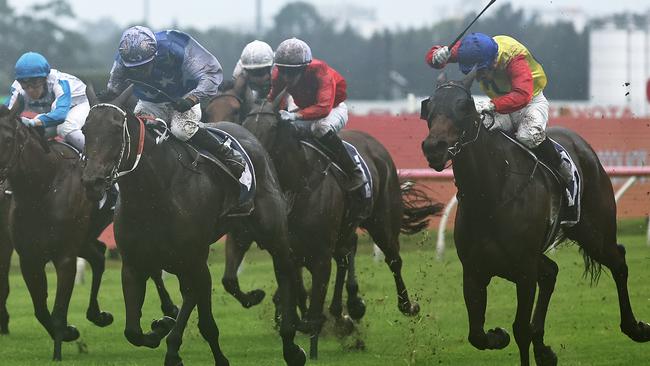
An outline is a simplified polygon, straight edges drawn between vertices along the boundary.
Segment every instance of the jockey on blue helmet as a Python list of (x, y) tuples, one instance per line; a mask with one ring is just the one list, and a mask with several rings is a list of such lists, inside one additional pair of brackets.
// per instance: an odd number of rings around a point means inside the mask
[(472, 33), (465, 37), (464, 37), (458, 49), (458, 60), (461, 72), (467, 74), (475, 67), (479, 70), (492, 68), (496, 56), (498, 51), (498, 45), (492, 37), (482, 33)]
[(123, 64), (127, 67), (135, 67), (143, 65), (152, 61), (155, 57), (158, 49), (155, 35), (149, 28), (142, 26), (135, 26), (126, 30), (121, 37), (119, 45), (119, 54)]
[(38, 53), (34, 52), (27, 52), (18, 59), (15, 65), (15, 79), (18, 80), (41, 77), (45, 78), (49, 75), (51, 67), (45, 57)]

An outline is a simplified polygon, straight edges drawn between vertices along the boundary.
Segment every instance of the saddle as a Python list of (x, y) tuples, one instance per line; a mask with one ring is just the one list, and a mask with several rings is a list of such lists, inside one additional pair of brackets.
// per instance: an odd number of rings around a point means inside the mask
[[(549, 138), (553, 143), (556, 149), (564, 161), (568, 162), (571, 165), (572, 179), (566, 186), (563, 186), (563, 193), (562, 206), (560, 210), (560, 224), (569, 227), (573, 226), (580, 220), (581, 196), (581, 177), (575, 163), (565, 148), (555, 140)], [(528, 156), (538, 164), (547, 170), (557, 181), (561, 185), (563, 185), (558, 173), (553, 169), (537, 158), (533, 152), (504, 131), (500, 131), (508, 140), (526, 152)]]
[[(373, 205), (372, 195), (373, 187), (372, 175), (366, 162), (358, 151), (355, 146), (346, 141), (342, 141), (349, 155), (357, 164), (360, 168), (364, 176), (365, 184), (359, 189), (348, 193), (350, 205), (349, 216), (357, 221), (361, 221), (370, 216)], [(327, 152), (327, 149), (319, 143), (317, 139), (306, 138), (299, 140), (301, 144), (317, 153), (327, 162), (326, 167), (321, 176), (327, 175), (329, 172), (333, 176), (341, 188), (345, 191), (345, 183), (349, 178), (341, 167), (333, 161)], [(318, 184), (323, 180), (319, 180)]]

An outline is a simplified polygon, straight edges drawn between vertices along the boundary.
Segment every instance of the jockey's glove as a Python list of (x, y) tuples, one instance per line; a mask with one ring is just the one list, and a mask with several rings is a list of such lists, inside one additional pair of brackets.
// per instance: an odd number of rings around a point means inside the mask
[(182, 113), (187, 111), (189, 110), (196, 104), (195, 101), (189, 98), (177, 98), (173, 103), (173, 108), (177, 111)]
[(284, 110), (280, 110), (280, 116), (281, 120), (286, 121), (294, 121), (297, 119), (297, 115), (295, 112), (291, 112)]
[(443, 65), (447, 63), (451, 55), (451, 53), (448, 47), (449, 46), (444, 46), (435, 51), (435, 52), (432, 59), (433, 59), (433, 63), (439, 65)]
[(25, 126), (30, 127), (34, 127), (38, 126), (38, 120), (36, 119), (32, 119), (24, 117), (21, 117), (21, 121)]
[(476, 102), (476, 111), (480, 114), (485, 114), (483, 113), (492, 114), (495, 112), (495, 108), (496, 108), (493, 102), (491, 101), (480, 100)]

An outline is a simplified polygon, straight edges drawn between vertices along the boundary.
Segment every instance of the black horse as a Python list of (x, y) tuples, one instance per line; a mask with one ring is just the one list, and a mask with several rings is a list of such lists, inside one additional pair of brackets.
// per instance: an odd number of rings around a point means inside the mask
[[(340, 136), (355, 146), (368, 164), (373, 180), (373, 202), (371, 212), (363, 216), (361, 223), (354, 209), (354, 202), (360, 198), (346, 194), (329, 170), (330, 161), (318, 152), (303, 145), (291, 124), (281, 122), (278, 117), (277, 109), (281, 96), (273, 103), (264, 103), (252, 111), (243, 123), (262, 143), (275, 163), (281, 185), (291, 201), (289, 220), (292, 248), (301, 266), (305, 266), (312, 274), (311, 294), (308, 310), (305, 303), (306, 295), (303, 288), (300, 294), (299, 304), (303, 312), (303, 329), (312, 335), (312, 358), (317, 357), (317, 337), (324, 321), (323, 308), (331, 270), (331, 258), (335, 259), (337, 266), (336, 280), (330, 312), (337, 320), (342, 318), (342, 289), (347, 276), (346, 286), (348, 294), (347, 306), (350, 316), (355, 319), (361, 318), (365, 312), (365, 306), (358, 294), (358, 286), (354, 271), (354, 260), (357, 244), (356, 230), (359, 226), (367, 230), (385, 255), (385, 260), (393, 274), (397, 290), (398, 309), (407, 316), (419, 313), (419, 305), (411, 301), (402, 277), (402, 260), (399, 253), (399, 235), (401, 230), (414, 233), (427, 227), (428, 217), (439, 212), (443, 206), (428, 201), (417, 207), (411, 206), (408, 201), (412, 188), (401, 189), (396, 168), (388, 152), (377, 140), (360, 131), (343, 131)], [(237, 282), (236, 270), (250, 244), (250, 239), (243, 235), (230, 235), (227, 244), (227, 260), (223, 281), (225, 288), (246, 306), (259, 301), (260, 289), (249, 293), (242, 293)]]
[[(83, 179), (89, 195), (97, 198), (111, 181), (119, 177), (120, 200), (115, 213), (115, 233), (117, 244), (123, 258), (122, 279), (126, 310), (125, 335), (128, 341), (137, 346), (157, 347), (171, 329), (167, 342), (166, 365), (177, 365), (183, 363), (178, 353), (182, 340), (182, 335), (190, 314), (196, 305), (199, 313), (199, 331), (210, 345), (216, 365), (229, 365), (219, 346), (219, 332), (212, 314), (211, 301), (212, 285), (207, 260), (210, 245), (227, 232), (242, 226), (255, 233), (255, 240), (271, 253), (275, 268), (275, 273), (283, 299), (280, 332), (283, 342), (284, 360), (290, 365), (303, 365), (306, 361), (304, 351), (294, 343), (295, 323), (297, 319), (294, 290), (296, 282), (292, 270), (294, 266), (290, 256), (286, 218), (287, 207), (269, 157), (257, 140), (242, 127), (229, 123), (218, 124), (219, 127), (237, 138), (246, 149), (255, 166), (257, 191), (254, 201), (255, 208), (250, 216), (237, 218), (227, 217), (228, 212), (238, 205), (239, 185), (225, 170), (221, 170), (196, 158), (186, 145), (174, 139), (165, 139), (144, 126), (143, 121), (121, 108), (132, 92), (130, 88), (110, 103), (96, 104), (95, 96), (89, 95), (92, 107), (84, 127), (88, 163), (84, 170)], [(143, 334), (140, 322), (146, 279), (163, 268), (179, 278), (183, 301), (175, 326), (170, 319), (164, 318), (153, 323), (151, 332)]]
[[(23, 125), (18, 117), (23, 104), (21, 98), (10, 110), (0, 105), (0, 179), (9, 181), (12, 187), (13, 198), (4, 202), (0, 215), (8, 220), (3, 222), (10, 230), (11, 241), (3, 242), (3, 274), (6, 274), (12, 243), (19, 256), (22, 274), (32, 299), (36, 317), (54, 340), (54, 360), (61, 360), (61, 345), (63, 341), (73, 341), (79, 337), (79, 331), (67, 323), (67, 314), (76, 272), (76, 258), (79, 256), (88, 260), (93, 270), (93, 276), (90, 301), (87, 311), (87, 319), (101, 327), (112, 324), (112, 314), (100, 311), (97, 296), (104, 268), (104, 247), (95, 239), (111, 220), (112, 214), (110, 206), (98, 211), (97, 205), (86, 198), (81, 182), (81, 161), (77, 153), (59, 143), (48, 143), (37, 130)], [(52, 313), (47, 309), (47, 281), (45, 273), (45, 263), (53, 261), (57, 276), (57, 290)], [(9, 294), (7, 285), (4, 295)]]
[[(528, 153), (511, 142), (500, 132), (487, 130), (477, 112), (469, 90), (474, 78), (474, 72), (462, 82), (440, 82), (431, 98), (423, 103), (422, 115), (429, 125), (429, 133), (421, 146), (430, 166), (440, 172), (451, 159), (458, 193), (458, 206), (454, 233), (457, 252), (463, 266), (463, 287), (469, 322), (469, 342), (478, 349), (499, 349), (508, 346), (509, 337), (505, 330), (498, 328), (484, 331), (488, 284), (495, 275), (516, 283), (518, 305), (513, 330), (522, 365), (529, 365), (529, 347), (532, 342), (537, 365), (556, 365), (557, 358), (552, 349), (544, 344), (544, 324), (558, 269), (557, 264), (544, 254), (560, 229), (567, 238), (578, 243), (585, 259), (586, 273), (597, 279), (603, 264), (610, 269), (618, 290), (622, 332), (637, 342), (650, 341), (650, 325), (636, 320), (631, 308), (627, 287), (628, 269), (625, 260), (625, 249), (616, 242), (616, 208), (611, 182), (592, 149), (585, 140), (573, 132), (562, 128), (549, 128), (548, 135), (566, 148), (584, 182), (581, 200), (581, 218), (575, 226), (560, 228), (557, 223), (564, 189), (553, 174)], [(534, 311), (533, 307), (537, 286), (539, 291)]]
[(254, 97), (251, 90), (248, 86), (246, 77), (242, 75), (232, 82), (225, 82), (219, 87), (220, 91), (219, 94), (212, 98), (206, 107), (204, 120), (207, 122), (227, 121), (239, 124), (242, 122), (255, 105)]
[(0, 335), (5, 335), (9, 333), (9, 314), (6, 305), (10, 290), (9, 279), (9, 272), (13, 250), (13, 244), (11, 243), (10, 232), (8, 224), (11, 204), (11, 196), (5, 193), (7, 185), (5, 181), (0, 186)]

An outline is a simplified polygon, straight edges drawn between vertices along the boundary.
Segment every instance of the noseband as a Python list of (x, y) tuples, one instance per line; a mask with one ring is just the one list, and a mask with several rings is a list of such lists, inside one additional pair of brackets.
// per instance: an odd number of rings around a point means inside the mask
[(144, 123), (141, 118), (136, 118), (139, 122), (140, 131), (136, 156), (133, 166), (129, 170), (119, 171), (119, 168), (123, 161), (128, 161), (131, 155), (131, 136), (129, 131), (127, 122), (128, 116), (126, 112), (121, 108), (115, 105), (108, 103), (101, 103), (95, 105), (90, 108), (90, 111), (98, 107), (107, 107), (118, 111), (122, 115), (123, 119), (122, 127), (123, 125), (122, 141), (119, 159), (109, 175), (105, 179), (109, 186), (113, 185), (117, 179), (135, 170), (139, 164), (143, 151), (144, 146), (145, 130)]

